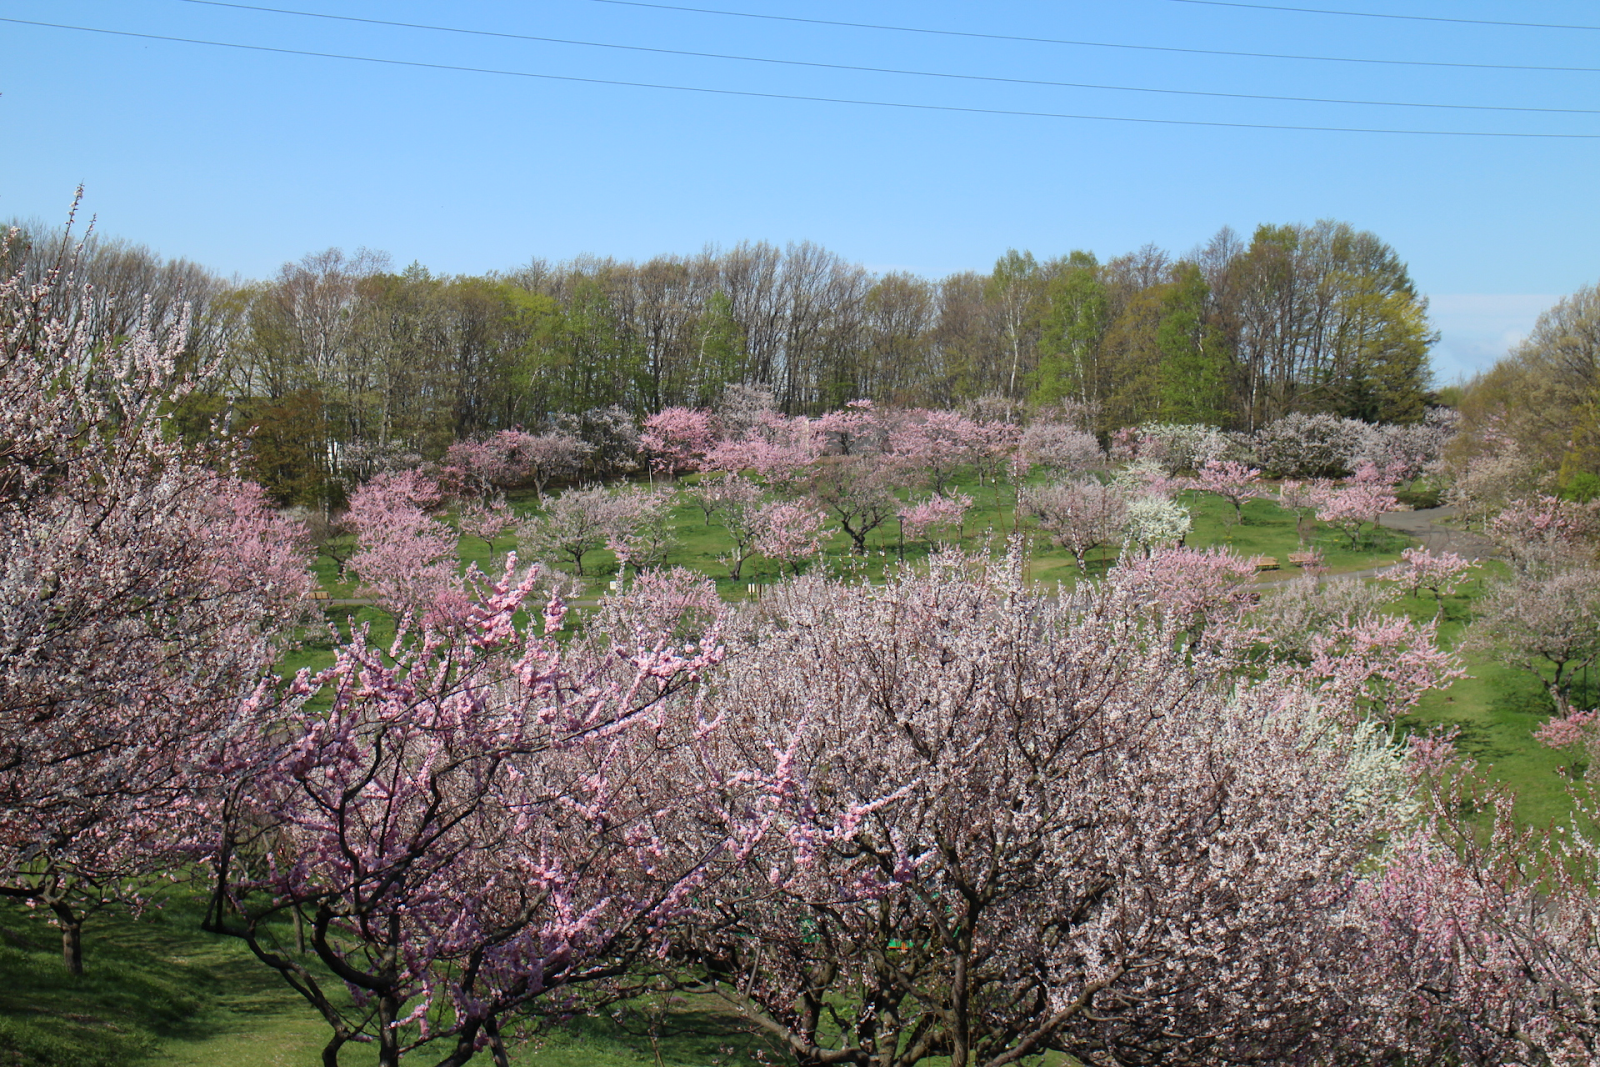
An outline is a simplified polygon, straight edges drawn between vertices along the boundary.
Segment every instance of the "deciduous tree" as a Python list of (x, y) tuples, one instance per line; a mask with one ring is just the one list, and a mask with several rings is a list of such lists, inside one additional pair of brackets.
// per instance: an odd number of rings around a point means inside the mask
[(178, 371), (185, 345), (182, 318), (166, 333), (145, 322), (114, 343), (98, 343), (87, 319), (72, 310), (80, 299), (69, 245), (59, 269), (32, 283), (17, 273), (0, 278), (0, 896), (47, 905), (62, 928), (65, 964), (80, 974), (83, 910), (129, 897), (136, 879), (178, 859), (195, 840), (214, 753), (240, 721), (234, 713), (274, 657), (279, 629), (297, 622), (308, 587), (300, 531), (270, 510), (259, 490), (216, 472), (238, 458), (225, 442), (203, 453), (170, 434), (167, 413), (195, 384)]
[(905, 575), (880, 588), (807, 581), (774, 592), (731, 646), (713, 699), (728, 725), (707, 747), (729, 763), (755, 753), (769, 828), (739, 879), (704, 897), (679, 947), (703, 991), (724, 998), (779, 1040), (801, 1066), (848, 1063), (901, 1067), (941, 1055), (960, 1066), (1008, 1064), (1052, 1049), (1091, 1063), (1241, 1063), (1324, 1057), (1361, 1015), (1346, 993), (1351, 946), (1362, 936), (1349, 907), (1360, 871), (1409, 810), (1400, 760), (1378, 732), (1355, 733), (1337, 712), (1288, 684), (1237, 685), (1212, 672), (1224, 659), (1186, 654), (1173, 629), (1117, 583), (1057, 601), (1034, 595), (1008, 563), (942, 558), (926, 576)]

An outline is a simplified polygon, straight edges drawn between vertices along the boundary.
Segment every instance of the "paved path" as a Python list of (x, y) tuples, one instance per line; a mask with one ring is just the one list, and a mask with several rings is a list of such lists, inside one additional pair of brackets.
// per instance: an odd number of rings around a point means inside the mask
[(1501, 554), (1491, 540), (1479, 534), (1440, 524), (1437, 520), (1453, 518), (1457, 513), (1454, 507), (1444, 506), (1432, 508), (1384, 514), (1380, 520), (1380, 525), (1420, 540), (1423, 546), (1437, 554), (1454, 552), (1469, 560), (1495, 558)]

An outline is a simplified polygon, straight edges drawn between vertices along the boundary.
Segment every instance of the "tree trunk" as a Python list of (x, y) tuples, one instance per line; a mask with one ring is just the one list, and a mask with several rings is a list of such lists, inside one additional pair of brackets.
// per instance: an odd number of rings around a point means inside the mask
[[(509, 1067), (509, 1059), (506, 1047), (495, 1018), (491, 1016), (485, 1021), (485, 1027), (490, 1039), (490, 1049), (495, 1067)], [(657, 1055), (658, 1063), (660, 1058), (658, 1051)]]
[(400, 1067), (400, 1031), (394, 1024), (399, 1016), (399, 1003), (390, 995), (381, 995), (378, 1015), (379, 1031), (377, 1035), (379, 1047), (378, 1067)]
[(970, 995), (968, 976), (968, 961), (964, 953), (956, 957), (950, 992), (951, 1040), (950, 1067), (968, 1067), (970, 1056), (970, 1031), (969, 1027)]
[(63, 963), (69, 974), (76, 976), (83, 976), (82, 946), (81, 941), (82, 920), (67, 903), (57, 902), (49, 905), (56, 916), (61, 930), (62, 940)]

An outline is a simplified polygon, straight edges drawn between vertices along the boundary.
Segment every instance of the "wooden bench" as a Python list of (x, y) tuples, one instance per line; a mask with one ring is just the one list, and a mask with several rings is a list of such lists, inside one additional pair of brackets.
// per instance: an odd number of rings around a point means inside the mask
[(1269, 570), (1274, 570), (1279, 569), (1280, 564), (1276, 557), (1270, 556), (1258, 556), (1253, 558), (1249, 561), (1253, 566), (1257, 572)]
[(331, 599), (331, 594), (324, 590), (315, 590), (310, 595), (310, 599), (315, 600), (327, 600)]
[(1322, 561), (1320, 556), (1314, 553), (1303, 553), (1292, 553), (1287, 557), (1290, 564), (1301, 567), (1314, 566), (1320, 565)]

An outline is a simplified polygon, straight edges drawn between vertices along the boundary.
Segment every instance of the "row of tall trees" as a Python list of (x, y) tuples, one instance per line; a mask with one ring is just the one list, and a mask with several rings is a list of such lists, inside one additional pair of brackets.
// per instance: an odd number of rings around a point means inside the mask
[[(1313, 225), (1261, 226), (1248, 242), (1228, 229), (1185, 257), (1150, 246), (1103, 262), (1086, 251), (1048, 260), (1011, 249), (987, 273), (963, 272), (936, 281), (900, 271), (877, 275), (814, 244), (751, 244), (635, 263), (589, 257), (480, 276), (436, 276), (418, 264), (396, 272), (382, 254), (331, 250), (305, 257), (264, 282), (226, 284), (187, 263), (171, 263), (112, 240), (95, 243), (79, 263), (96, 290), (126, 309), (150, 294), (158, 316), (191, 306), (193, 357), (221, 356), (208, 404), (192, 400), (193, 415), (208, 417), (228, 406), (256, 429), (256, 472), (276, 486), (339, 476), (350, 445), (436, 456), (453, 440), (515, 426), (540, 427), (555, 417), (618, 408), (636, 419), (669, 406), (709, 407), (729, 384), (767, 386), (784, 413), (816, 415), (855, 399), (947, 409), (984, 396), (1034, 408), (1072, 400), (1093, 412), (1098, 433), (1146, 421), (1205, 422), (1248, 431), (1291, 411), (1327, 412), (1379, 422), (1419, 419), (1429, 382), (1427, 308), (1395, 251), (1373, 234), (1324, 220)], [(11, 253), (37, 276), (58, 253), (59, 241), (39, 227)], [(108, 319), (94, 326), (108, 341), (129, 327)]]

